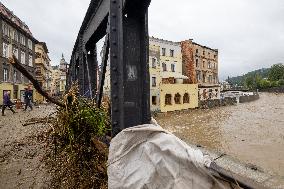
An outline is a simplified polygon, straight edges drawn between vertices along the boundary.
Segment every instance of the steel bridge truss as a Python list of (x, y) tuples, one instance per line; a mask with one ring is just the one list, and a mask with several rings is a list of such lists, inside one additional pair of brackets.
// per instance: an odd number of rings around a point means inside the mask
[[(112, 135), (114, 136), (124, 129), (133, 126), (148, 123), (151, 121), (149, 98), (150, 92), (149, 78), (148, 59), (149, 40), (148, 39), (148, 8), (151, 0), (92, 0), (81, 27), (72, 53), (67, 82), (69, 86), (73, 81), (78, 81), (79, 85), (80, 95), (95, 98), (99, 107), (101, 105), (107, 62), (110, 61), (111, 95), (110, 93), (111, 103), (111, 111)], [(98, 74), (97, 47), (96, 46), (97, 42), (105, 36), (100, 74)]]

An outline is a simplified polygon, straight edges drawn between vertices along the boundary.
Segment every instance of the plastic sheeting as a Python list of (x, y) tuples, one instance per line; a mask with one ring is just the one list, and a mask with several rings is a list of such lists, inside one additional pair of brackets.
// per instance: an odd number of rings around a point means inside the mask
[(206, 189), (223, 188), (210, 174), (205, 168), (205, 166), (210, 166), (211, 162), (209, 158), (203, 155), (201, 151), (192, 148), (175, 136), (160, 127), (156, 124), (147, 124), (144, 125), (128, 128), (119, 133), (116, 137), (112, 139), (110, 147), (108, 163), (108, 187), (111, 189)]

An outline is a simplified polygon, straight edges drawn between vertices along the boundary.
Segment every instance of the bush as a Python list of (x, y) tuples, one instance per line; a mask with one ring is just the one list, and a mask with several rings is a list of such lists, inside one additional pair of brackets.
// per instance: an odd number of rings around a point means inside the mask
[(279, 86), (283, 86), (284, 84), (284, 79), (280, 79), (278, 82)]
[(78, 97), (78, 86), (73, 86), (69, 92), (65, 95), (64, 100), (65, 107), (57, 110), (56, 120), (53, 125), (54, 129), (51, 134), (53, 146), (52, 146), (48, 164), (52, 173), (52, 187), (57, 188), (107, 188), (107, 169), (106, 165), (108, 157), (108, 148), (104, 143), (100, 142), (99, 138), (105, 136), (109, 129), (110, 124), (109, 119), (108, 110), (106, 105), (101, 108), (96, 108), (95, 104), (91, 101), (87, 101)]
[(271, 85), (270, 81), (266, 80), (265, 81), (264, 79), (260, 81), (260, 88), (262, 89), (266, 89), (271, 87)]

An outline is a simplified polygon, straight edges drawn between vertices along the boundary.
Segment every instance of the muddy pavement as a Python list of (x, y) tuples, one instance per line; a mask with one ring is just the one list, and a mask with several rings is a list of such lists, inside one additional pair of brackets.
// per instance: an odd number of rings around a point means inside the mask
[(186, 142), (200, 145), (208, 149), (225, 153), (246, 163), (255, 165), (266, 172), (276, 173), (284, 178), (284, 94), (277, 94), (262, 93), (259, 100), (253, 102), (224, 107), (216, 108), (209, 110), (193, 110), (189, 112), (181, 113), (175, 113), (162, 117), (157, 118), (158, 123), (163, 127), (175, 134)]
[(1, 116), (0, 119), (0, 188), (6, 189), (13, 188), (48, 188), (49, 176), (45, 169), (43, 159), (45, 152), (46, 145), (44, 142), (44, 134), (49, 128), (48, 124), (33, 124), (26, 126), (21, 125), (27, 120), (33, 118), (43, 118), (55, 111), (55, 107), (43, 105), (39, 107), (35, 107), (33, 111), (27, 111), (17, 110), (18, 114), (13, 114), (9, 111), (5, 112), (6, 116)]

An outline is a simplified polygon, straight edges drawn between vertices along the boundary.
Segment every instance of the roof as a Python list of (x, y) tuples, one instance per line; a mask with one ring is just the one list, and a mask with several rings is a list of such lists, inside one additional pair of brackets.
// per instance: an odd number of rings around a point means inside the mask
[(42, 45), (42, 46), (47, 54), (48, 53), (49, 53), (47, 46), (45, 42), (39, 42), (38, 44)]
[(35, 39), (32, 34), (28, 26), (11, 11), (0, 2), (0, 15), (5, 18), (6, 18), (6, 20), (13, 24), (25, 33), (34, 39)]

